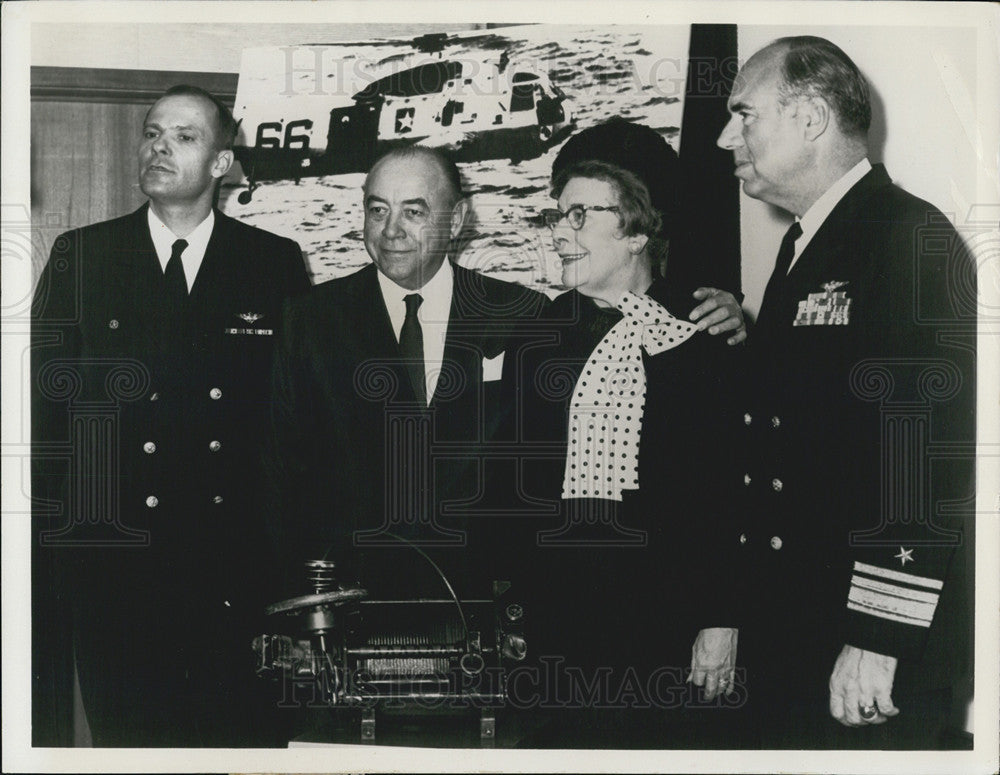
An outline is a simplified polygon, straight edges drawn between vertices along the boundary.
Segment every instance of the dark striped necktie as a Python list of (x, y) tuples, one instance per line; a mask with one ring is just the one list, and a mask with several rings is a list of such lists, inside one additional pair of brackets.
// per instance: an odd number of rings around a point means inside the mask
[(772, 306), (776, 304), (795, 253), (795, 242), (803, 233), (799, 222), (795, 221), (791, 224), (782, 241), (775, 264), (774, 270), (767, 285), (758, 317), (758, 324), (772, 312)]
[(406, 315), (400, 333), (399, 346), (416, 396), (421, 405), (426, 405), (426, 388), (422, 329), (417, 314), (418, 309), (423, 301), (422, 296), (418, 294), (409, 294), (403, 298), (406, 305)]
[(164, 275), (169, 303), (182, 305), (186, 303), (188, 296), (188, 287), (181, 257), (188, 244), (184, 239), (178, 239), (173, 243), (171, 256), (166, 266)]

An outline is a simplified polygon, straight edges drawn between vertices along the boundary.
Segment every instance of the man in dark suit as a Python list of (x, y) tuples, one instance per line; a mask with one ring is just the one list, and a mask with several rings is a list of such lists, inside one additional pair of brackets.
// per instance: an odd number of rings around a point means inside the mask
[(868, 84), (852, 61), (836, 46), (817, 37), (779, 39), (750, 58), (737, 78), (728, 106), (733, 115), (718, 144), (731, 150), (745, 193), (794, 214), (749, 341), (751, 384), (744, 421), (749, 440), (744, 488), (749, 498), (746, 529), (738, 539), (745, 547), (753, 596), (740, 637), (741, 659), (750, 673), (750, 696), (765, 724), (764, 747), (936, 747), (948, 716), (949, 688), (961, 670), (970, 625), (959, 566), (965, 553), (961, 516), (971, 508), (974, 453), (975, 271), (955, 230), (937, 209), (893, 185), (883, 165), (869, 163), (867, 137), (871, 114)]
[(218, 183), (232, 165), (236, 124), (227, 108), (203, 90), (185, 86), (170, 89), (147, 113), (138, 157), (140, 188), (150, 199), (136, 213), (66, 233), (57, 239), (35, 295), (32, 361), (34, 467), (33, 624), (33, 732), (35, 745), (70, 745), (74, 672), (95, 746), (234, 746), (263, 744), (248, 646), (262, 602), (253, 582), (265, 547), (257, 497), (259, 444), (264, 423), (272, 345), (279, 333), (282, 301), (310, 286), (301, 253), (295, 242), (239, 223), (213, 208)]
[(539, 313), (545, 298), (536, 292), (465, 269), (450, 261), (450, 248), (463, 229), (470, 209), (455, 164), (437, 151), (415, 147), (391, 152), (372, 167), (364, 185), (364, 240), (373, 264), (349, 276), (323, 283), (290, 305), (276, 355), (272, 428), (268, 469), (275, 536), (289, 565), (326, 556), (341, 562), (342, 578), (359, 577), (373, 593), (444, 592), (432, 568), (397, 538), (413, 541), (435, 556), (462, 596), (481, 589), (476, 584), (489, 581), (483, 530), (488, 522), (487, 464), (481, 452), (500, 421), (500, 378), (507, 341), (517, 320)]

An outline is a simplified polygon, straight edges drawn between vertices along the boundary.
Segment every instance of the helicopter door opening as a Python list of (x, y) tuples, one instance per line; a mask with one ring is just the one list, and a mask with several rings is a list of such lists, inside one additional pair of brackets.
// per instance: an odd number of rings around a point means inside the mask
[(511, 100), (510, 113), (528, 111), (534, 109), (534, 88), (533, 84), (516, 84), (512, 86), (511, 95)]
[(338, 169), (342, 168), (363, 171), (368, 169), (375, 160), (378, 136), (379, 119), (382, 106), (382, 99), (362, 101), (348, 107), (339, 107), (331, 110), (327, 142), (326, 154), (333, 168)]
[(513, 75), (512, 80), (510, 113), (533, 110), (535, 106), (535, 95), (537, 90), (538, 78), (532, 73), (518, 72)]

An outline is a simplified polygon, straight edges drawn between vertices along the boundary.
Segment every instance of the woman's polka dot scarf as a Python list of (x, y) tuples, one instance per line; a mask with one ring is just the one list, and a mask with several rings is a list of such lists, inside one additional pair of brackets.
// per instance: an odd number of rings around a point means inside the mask
[(646, 390), (646, 378), (641, 351), (654, 355), (679, 345), (696, 333), (697, 327), (674, 317), (660, 304), (647, 296), (626, 292), (616, 306), (625, 315), (602, 339), (590, 356), (578, 380), (570, 403), (568, 443), (562, 498), (596, 498), (621, 501), (623, 489), (638, 489), (638, 453)]

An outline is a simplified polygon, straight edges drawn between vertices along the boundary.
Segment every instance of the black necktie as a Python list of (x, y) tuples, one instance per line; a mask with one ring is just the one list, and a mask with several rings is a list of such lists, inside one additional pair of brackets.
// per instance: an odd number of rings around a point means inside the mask
[(409, 294), (403, 298), (406, 305), (406, 316), (401, 329), (399, 342), (401, 354), (405, 360), (415, 395), (422, 405), (426, 405), (426, 389), (422, 329), (417, 316), (417, 311), (423, 300), (419, 294)]
[(178, 239), (173, 243), (171, 256), (167, 264), (164, 274), (169, 302), (173, 304), (184, 305), (188, 298), (188, 289), (181, 256), (188, 244), (184, 239)]
[(788, 272), (795, 253), (795, 242), (803, 233), (799, 222), (795, 221), (791, 224), (782, 241), (775, 264), (774, 270), (767, 285), (758, 317), (758, 326), (762, 317), (766, 317), (775, 303)]
[(784, 237), (780, 246), (775, 266), (775, 273), (782, 277), (786, 276), (789, 270), (795, 251), (795, 243), (802, 234), (802, 230), (799, 221), (796, 221), (791, 224)]

